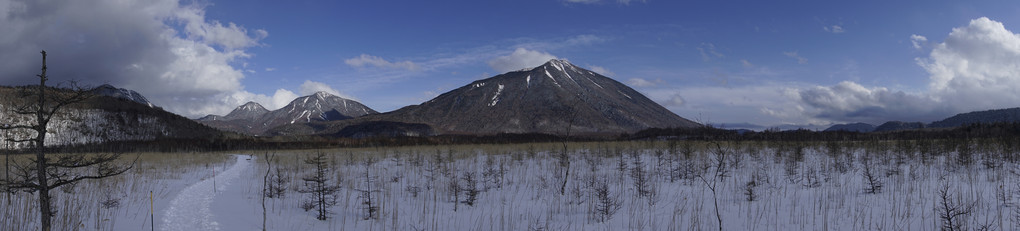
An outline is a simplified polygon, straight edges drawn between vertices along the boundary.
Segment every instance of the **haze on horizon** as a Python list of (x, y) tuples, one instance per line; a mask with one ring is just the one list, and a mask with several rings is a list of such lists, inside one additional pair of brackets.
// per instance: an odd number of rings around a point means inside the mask
[(287, 2), (142, 0), (52, 1), (0, 0), (0, 66), (0, 81), (5, 85), (31, 84), (38, 71), (39, 50), (48, 50), (50, 74), (55, 81), (74, 79), (97, 86), (106, 83), (140, 92), (161, 108), (192, 118), (223, 113), (252, 100), (273, 111), (300, 96), (324, 91), (357, 100), (381, 112), (419, 103), (476, 80), (540, 64), (556, 57), (626, 83), (682, 117), (712, 123), (748, 123), (764, 125), (864, 122), (876, 124), (891, 120), (928, 122), (963, 112), (1020, 106), (1020, 30), (1020, 3), (1009, 1), (965, 2), (937, 1), (920, 4), (905, 2), (837, 2), (777, 3), (754, 1), (696, 2), (617, 0), (443, 1), (358, 2), (314, 1)]

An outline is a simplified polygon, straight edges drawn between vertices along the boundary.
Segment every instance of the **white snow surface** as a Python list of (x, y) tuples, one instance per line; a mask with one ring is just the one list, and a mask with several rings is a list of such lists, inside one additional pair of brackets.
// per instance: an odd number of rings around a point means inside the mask
[[(971, 206), (973, 214), (961, 219), (969, 228), (989, 224), (993, 230), (1020, 230), (1020, 223), (1012, 220), (1013, 214), (1020, 213), (1020, 173), (1020, 163), (1003, 162), (991, 169), (980, 163), (988, 153), (976, 152), (971, 166), (959, 166), (955, 150), (924, 160), (919, 151), (873, 153), (860, 147), (842, 149), (841, 155), (829, 155), (823, 145), (804, 146), (802, 160), (791, 159), (792, 148), (752, 144), (720, 148), (727, 153), (724, 176), (719, 177), (712, 152), (699, 150), (690, 157), (668, 152), (663, 143), (653, 149), (633, 143), (610, 147), (592, 144), (572, 152), (565, 194), (556, 193), (564, 180), (553, 151), (540, 149), (533, 151), (505, 148), (454, 149), (460, 158), (436, 160), (437, 153), (452, 153), (444, 148), (422, 147), (400, 150), (331, 152), (331, 181), (341, 186), (337, 205), (330, 208), (330, 219), (316, 221), (314, 212), (300, 208), (307, 195), (296, 191), (311, 171), (305, 164), (278, 165), (290, 181), (286, 197), (267, 199), (267, 230), (715, 230), (720, 228), (715, 214), (721, 215), (723, 230), (939, 230), (938, 213), (938, 189), (947, 185), (953, 201)], [(260, 230), (262, 223), (261, 191), (265, 162), (246, 155), (235, 155), (227, 160), (196, 167), (146, 163), (134, 170), (155, 169), (168, 174), (131, 174), (115, 185), (96, 186), (100, 181), (83, 182), (74, 194), (55, 191), (58, 212), (56, 230), (149, 230), (149, 190), (155, 190), (155, 226), (160, 230)], [(37, 230), (37, 212), (18, 208), (33, 207), (32, 193), (0, 194), (0, 230)], [(597, 222), (589, 212), (596, 203), (593, 189), (585, 184), (589, 181), (607, 182), (610, 197), (621, 204), (616, 214)], [(358, 193), (366, 184), (362, 174), (369, 170), (381, 214), (378, 219), (365, 220)], [(475, 174), (480, 191), (475, 205), (457, 204), (465, 195), (455, 198), (449, 186), (451, 182), (465, 183), (464, 174)], [(862, 158), (868, 154), (885, 187), (877, 194), (865, 193)], [(109, 196), (122, 199), (120, 208), (97, 208), (95, 201), (82, 198), (101, 186), (114, 191)], [(651, 196), (639, 196), (635, 188), (637, 174), (648, 177)], [(755, 180), (757, 199), (748, 202), (744, 193), (749, 180)], [(683, 175), (704, 167), (707, 180)], [(286, 154), (278, 158), (300, 164), (302, 154)], [(369, 156), (379, 158), (370, 168), (360, 164), (360, 159)], [(837, 170), (838, 157), (852, 162), (843, 172)], [(489, 161), (504, 174), (487, 176)], [(718, 186), (716, 194), (706, 186), (710, 183)], [(3, 196), (14, 196), (13, 204)]]
[(557, 87), (562, 87), (548, 71), (549, 70), (545, 70), (545, 74), (550, 78)]
[(211, 206), (218, 195), (222, 195), (224, 191), (239, 177), (242, 172), (249, 170), (252, 166), (251, 162), (242, 160), (242, 156), (236, 155), (236, 159), (234, 165), (225, 171), (214, 176), (189, 186), (176, 195), (168, 206), (163, 214), (162, 219), (161, 230), (175, 231), (210, 230), (221, 230), (220, 223), (216, 221), (217, 217), (213, 212)]
[(498, 88), (492, 99), (492, 102), (487, 106), (490, 106), (491, 107), (496, 105), (499, 101), (499, 97), (501, 93), (504, 88), (504, 85), (500, 84), (498, 84)]

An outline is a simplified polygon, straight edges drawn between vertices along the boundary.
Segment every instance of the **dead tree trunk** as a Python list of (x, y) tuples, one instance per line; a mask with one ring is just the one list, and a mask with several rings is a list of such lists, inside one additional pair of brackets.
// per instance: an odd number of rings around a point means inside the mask
[[(83, 154), (61, 155), (54, 159), (46, 158), (45, 144), (47, 133), (47, 125), (59, 111), (65, 106), (81, 102), (91, 97), (92, 90), (79, 87), (72, 81), (70, 90), (52, 89), (52, 94), (48, 96), (46, 83), (47, 79), (46, 52), (42, 51), (42, 65), (41, 74), (36, 76), (41, 80), (36, 92), (26, 90), (22, 93), (23, 97), (37, 96), (35, 103), (27, 103), (13, 108), (15, 114), (35, 117), (35, 124), (4, 125), (1, 130), (29, 130), (35, 132), (35, 138), (17, 138), (7, 137), (6, 140), (12, 142), (31, 142), (35, 149), (35, 157), (31, 160), (33, 165), (23, 165), (15, 164), (17, 171), (17, 177), (4, 179), (0, 184), (9, 190), (23, 190), (29, 192), (38, 192), (41, 230), (48, 231), (52, 226), (52, 218), (56, 213), (52, 206), (52, 197), (49, 192), (53, 189), (87, 179), (100, 179), (121, 174), (129, 170), (134, 165), (122, 166), (110, 164), (119, 158), (120, 154), (96, 154), (87, 156)], [(75, 171), (79, 168), (94, 168), (94, 171)]]

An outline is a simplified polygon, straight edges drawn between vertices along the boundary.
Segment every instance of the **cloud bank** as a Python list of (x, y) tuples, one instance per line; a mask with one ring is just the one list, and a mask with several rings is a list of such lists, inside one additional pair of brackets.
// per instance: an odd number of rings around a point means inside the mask
[[(842, 82), (834, 86), (819, 87), (799, 90), (798, 100), (814, 109), (816, 117), (841, 122), (862, 121), (876, 123), (888, 120), (921, 121), (927, 122), (964, 112), (1015, 107), (1020, 106), (1020, 36), (1006, 29), (1002, 23), (983, 17), (972, 20), (966, 26), (955, 28), (943, 42), (935, 44), (927, 57), (916, 59), (917, 64), (929, 73), (929, 83), (926, 91), (915, 93), (907, 93), (879, 87), (868, 88), (853, 82)], [(923, 36), (911, 35), (913, 49), (923, 49), (929, 40)]]
[(270, 108), (281, 106), (280, 102), (289, 101), (296, 97), (291, 91), (280, 89), (273, 96), (249, 93), (240, 82), (245, 78), (245, 72), (254, 74), (254, 70), (243, 70), (244, 61), (254, 55), (248, 50), (262, 45), (261, 41), (269, 35), (268, 30), (252, 29), (229, 22), (220, 22), (206, 17), (205, 4), (183, 4), (176, 0), (119, 1), (115, 0), (75, 1), (44, 1), (0, 0), (0, 17), (0, 61), (0, 80), (6, 85), (34, 84), (40, 63), (39, 50), (47, 50), (49, 71), (53, 83), (74, 79), (92, 85), (108, 83), (140, 92), (156, 104), (170, 111), (190, 117), (197, 117), (209, 114), (225, 114), (235, 107), (249, 101), (256, 101)]

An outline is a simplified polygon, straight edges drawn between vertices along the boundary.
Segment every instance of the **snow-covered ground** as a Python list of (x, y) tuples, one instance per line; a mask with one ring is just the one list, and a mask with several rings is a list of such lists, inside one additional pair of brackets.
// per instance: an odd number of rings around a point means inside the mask
[(230, 213), (222, 213), (217, 216), (213, 213), (212, 209), (213, 201), (219, 197), (223, 197), (238, 196), (235, 194), (229, 194), (223, 191), (229, 189), (233, 181), (237, 180), (242, 172), (250, 172), (251, 162), (242, 160), (242, 156), (236, 155), (236, 161), (232, 167), (223, 172), (216, 174), (214, 177), (203, 180), (187, 187), (177, 194), (166, 208), (163, 214), (161, 228), (163, 230), (185, 231), (198, 230), (220, 230), (220, 224), (218, 221), (220, 217), (229, 217)]
[[(805, 145), (798, 153), (797, 144), (771, 145), (756, 143), (697, 144), (689, 157), (662, 143), (626, 142), (574, 144), (570, 150), (568, 169), (561, 164), (558, 145), (468, 146), (447, 147), (437, 146), (322, 151), (330, 158), (329, 183), (341, 186), (327, 220), (317, 220), (315, 210), (306, 211), (301, 205), (311, 199), (302, 180), (314, 172), (314, 166), (303, 161), (317, 151), (277, 152), (272, 169), (267, 169), (264, 153), (182, 155), (178, 158), (212, 158), (176, 166), (147, 164), (147, 168), (160, 169), (139, 172), (114, 185), (122, 205), (112, 208), (97, 206), (107, 194), (84, 194), (84, 190), (100, 189), (99, 185), (79, 185), (76, 193), (57, 192), (59, 230), (146, 230), (151, 226), (148, 191), (156, 187), (155, 229), (164, 230), (260, 230), (263, 224), (263, 178), (267, 171), (288, 180), (284, 196), (265, 199), (265, 224), (269, 230), (717, 230), (721, 222), (723, 230), (936, 230), (944, 223), (940, 213), (946, 205), (970, 211), (955, 220), (969, 229), (1020, 230), (1020, 165), (1002, 160), (1010, 151), (993, 148), (955, 149), (932, 155), (922, 154), (921, 149), (873, 148), (863, 144), (846, 145), (835, 151), (820, 144)], [(37, 219), (30, 194), (21, 193), (12, 198), (0, 198), (6, 218), (0, 218), (0, 230), (33, 229)], [(378, 216), (367, 219), (364, 191), (370, 191)], [(864, 174), (869, 171), (883, 187), (874, 194)], [(469, 206), (469, 187), (477, 190), (476, 200)], [(969, 162), (960, 154), (975, 151)]]

